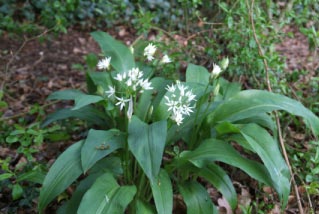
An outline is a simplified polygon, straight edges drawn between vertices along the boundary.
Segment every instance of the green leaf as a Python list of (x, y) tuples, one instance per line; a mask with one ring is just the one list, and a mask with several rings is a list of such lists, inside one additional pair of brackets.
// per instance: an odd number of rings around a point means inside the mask
[(157, 177), (159, 172), (163, 154), (166, 140), (167, 130), (167, 121), (165, 120), (153, 123), (154, 124), (149, 125), (143, 122), (134, 115), (129, 123), (128, 130), (128, 142), (129, 148), (132, 153), (137, 160), (147, 177), (152, 181)]
[(198, 183), (196, 182), (187, 182), (179, 186), (179, 190), (182, 195), (187, 207), (187, 214), (217, 214), (217, 210), (215, 206), (213, 204), (210, 197), (205, 188)]
[(41, 125), (41, 127), (44, 127), (50, 124), (55, 121), (70, 118), (78, 118), (86, 121), (92, 124), (94, 124), (102, 126), (107, 126), (107, 119), (102, 112), (98, 111), (98, 110), (91, 106), (86, 106), (82, 108), (77, 110), (73, 110), (69, 108), (59, 110), (53, 113), (48, 115)]
[(83, 92), (75, 89), (66, 89), (68, 90), (63, 90), (54, 92), (52, 93), (48, 96), (47, 100), (74, 100), (75, 98), (76, 97), (84, 94)]
[(65, 151), (61, 154), (52, 166), (44, 180), (43, 185), (40, 192), (39, 203), (39, 208), (41, 214), (45, 207), (57, 196), (62, 192), (74, 181), (80, 176), (82, 172), (80, 155), (81, 153), (82, 141), (79, 141), (71, 146)]
[(19, 184), (15, 184), (14, 186), (13, 184), (12, 195), (13, 200), (16, 200), (22, 197), (23, 193), (23, 189)]
[(236, 83), (229, 82), (226, 80), (222, 78), (219, 78), (220, 90), (220, 91), (222, 95), (224, 100), (226, 100), (230, 98), (235, 95), (241, 91), (241, 85), (239, 83), (235, 82)]
[(106, 72), (88, 72), (86, 73), (86, 77), (88, 92), (91, 93), (96, 93), (97, 91), (97, 86), (99, 86), (103, 88), (104, 90), (108, 90), (109, 89), (108, 86), (113, 84), (110, 76), (110, 73)]
[(222, 122), (216, 125), (215, 128), (218, 134), (219, 135), (223, 135), (231, 133), (240, 133), (240, 129), (235, 125), (227, 121), (223, 121), (225, 122)]
[(140, 200), (137, 200), (136, 205), (136, 214), (154, 214), (156, 213), (152, 206), (151, 205), (144, 202)]
[(177, 166), (182, 165), (189, 161), (199, 168), (202, 168), (213, 161), (219, 161), (239, 168), (246, 172), (249, 175), (259, 181), (271, 186), (272, 182), (271, 178), (266, 168), (261, 164), (255, 161), (250, 160), (243, 157), (230, 145), (226, 142), (215, 139), (208, 139), (201, 143), (199, 147), (193, 151), (185, 151), (181, 153), (179, 158), (176, 159)]
[(96, 103), (104, 99), (103, 97), (94, 95), (90, 95), (84, 94), (85, 95), (81, 95), (75, 98), (75, 105), (72, 109), (72, 110), (76, 110), (81, 108), (90, 104)]
[(205, 67), (192, 64), (189, 64), (186, 71), (186, 82), (193, 82), (202, 84), (207, 85), (209, 82), (210, 74)]
[(83, 180), (80, 183), (77, 187), (75, 191), (75, 192), (72, 193), (72, 196), (70, 200), (66, 202), (65, 212), (63, 213), (72, 214), (76, 214), (82, 198), (88, 189), (91, 187), (98, 177), (100, 177), (102, 173), (100, 172), (101, 173), (97, 173), (91, 174)]
[(109, 173), (105, 173), (105, 174), (99, 177), (92, 186), (85, 194), (83, 197), (78, 210), (78, 214), (86, 214), (90, 213), (103, 214), (107, 214), (112, 213), (117, 214), (124, 213), (127, 206), (132, 200), (136, 192), (136, 186), (119, 186), (113, 176)]
[(25, 181), (30, 181), (35, 183), (42, 184), (45, 178), (46, 173), (39, 167), (35, 167), (35, 168), (23, 174), (18, 176), (17, 181), (18, 182)]
[(7, 108), (8, 106), (8, 105), (5, 101), (1, 101), (0, 99), (0, 109), (3, 108)]
[(275, 134), (277, 129), (275, 121), (273, 119), (270, 114), (265, 113), (261, 113), (263, 114), (253, 115), (252, 117), (248, 117), (244, 119), (236, 121), (237, 124), (244, 124), (255, 123), (261, 126), (270, 130)]
[(173, 207), (173, 194), (172, 185), (169, 176), (165, 170), (161, 170), (158, 177), (155, 181), (151, 183), (151, 187), (156, 207), (157, 211), (158, 214), (167, 214), (172, 213)]
[(232, 122), (252, 117), (259, 114), (269, 112), (276, 110), (282, 110), (286, 111), (291, 114), (303, 117), (305, 120), (306, 124), (310, 126), (315, 134), (319, 136), (319, 118), (309, 110), (302, 105), (301, 103), (282, 95), (276, 94), (270, 92), (257, 90), (247, 90), (239, 93), (230, 99), (219, 105), (215, 111), (208, 115), (207, 122), (211, 125), (226, 120)]
[(237, 194), (231, 180), (227, 174), (222, 168), (215, 164), (209, 164), (209, 166), (205, 167), (200, 170), (198, 176), (202, 177), (212, 184), (212, 185), (218, 189), (227, 200), (230, 205), (233, 209), (235, 209), (237, 205)]
[(6, 142), (10, 144), (13, 143), (18, 142), (20, 138), (18, 137), (20, 136), (14, 135), (10, 135), (6, 137)]
[(12, 177), (13, 176), (15, 175), (12, 173), (4, 173), (0, 175), (0, 181), (8, 179)]
[(98, 31), (91, 33), (91, 36), (95, 39), (93, 40), (97, 41), (101, 49), (105, 56), (111, 57), (111, 64), (117, 72), (125, 72), (129, 70), (135, 66), (134, 58), (132, 54), (128, 48), (120, 42), (116, 40), (108, 34), (104, 32)]
[(121, 160), (119, 157), (115, 156), (108, 156), (100, 160), (90, 169), (90, 173), (109, 172), (110, 172), (115, 176), (120, 176), (124, 173), (123, 172)]
[(110, 154), (114, 151), (118, 149), (123, 147), (125, 140), (125, 138), (122, 133), (118, 130), (114, 130), (116, 129), (105, 131), (101, 130), (97, 130), (91, 129), (88, 133), (87, 139), (86, 139), (84, 144), (81, 150), (81, 160), (82, 166), (84, 173), (86, 173), (88, 169), (92, 167), (97, 161)]
[(74, 100), (75, 104), (75, 105), (72, 109), (72, 110), (76, 110), (93, 103), (96, 103), (104, 99), (103, 97), (94, 95), (89, 95), (77, 90), (69, 89), (71, 90), (68, 90), (58, 91), (51, 94), (47, 99), (49, 100), (53, 100), (57, 99), (62, 100)]
[(249, 144), (262, 160), (268, 171), (271, 177), (273, 182), (273, 186), (276, 190), (283, 201), (284, 207), (285, 207), (287, 203), (290, 190), (290, 179), (289, 170), (282, 156), (279, 148), (276, 141), (273, 138), (265, 129), (255, 124), (248, 124), (241, 128), (241, 132), (244, 137), (247, 141), (248, 145)]

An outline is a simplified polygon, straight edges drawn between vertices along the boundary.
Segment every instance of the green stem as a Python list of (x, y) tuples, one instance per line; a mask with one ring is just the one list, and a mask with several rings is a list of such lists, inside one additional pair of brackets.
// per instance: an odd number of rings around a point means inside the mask
[(137, 195), (140, 199), (141, 198), (145, 199), (145, 195), (144, 195), (146, 187), (146, 176), (142, 171), (140, 168), (140, 173), (141, 171), (139, 178), (138, 188), (137, 191), (138, 191)]
[[(201, 108), (204, 102), (203, 101), (199, 103), (201, 104), (197, 107), (197, 109), (194, 122), (195, 128), (195, 132), (192, 132), (190, 144), (190, 149), (193, 149), (194, 146), (196, 142), (195, 143), (196, 139), (196, 136), (199, 130), (200, 125), (198, 124), (197, 123), (200, 111)], [(207, 92), (210, 85), (210, 84), (209, 82), (206, 86), (205, 90), (203, 94), (203, 96), (205, 96)]]

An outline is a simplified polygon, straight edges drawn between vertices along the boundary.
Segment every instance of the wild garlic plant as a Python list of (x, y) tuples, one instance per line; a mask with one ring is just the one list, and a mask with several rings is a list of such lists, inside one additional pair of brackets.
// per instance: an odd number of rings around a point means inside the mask
[[(319, 119), (299, 102), (281, 95), (259, 90), (241, 90), (239, 83), (230, 83), (219, 76), (226, 70), (229, 63), (228, 57), (215, 65), (210, 73), (206, 68), (189, 63), (187, 68), (185, 81), (165, 79), (156, 75), (149, 63), (157, 65), (174, 62), (168, 55), (164, 54), (152, 43), (146, 46), (140, 62), (136, 62), (132, 49), (127, 47), (104, 32), (93, 32), (92, 36), (98, 42), (105, 57), (97, 63), (97, 72), (87, 72), (87, 93), (73, 89), (55, 92), (48, 99), (74, 100), (74, 107), (66, 109), (62, 109), (48, 116), (42, 125), (45, 126), (58, 120), (75, 117), (87, 122), (89, 128), (86, 138), (72, 145), (59, 156), (48, 172), (42, 186), (39, 201), (39, 210), (42, 214), (50, 202), (70, 187), (74, 190), (70, 198), (62, 203), (59, 213), (136, 213), (140, 214), (153, 213), (168, 214), (177, 211), (198, 214), (218, 213), (217, 208), (204, 186), (208, 183), (215, 187), (227, 201), (232, 209), (237, 208), (237, 195), (231, 179), (219, 164), (221, 162), (240, 169), (261, 183), (270, 186), (276, 191), (284, 209), (290, 192), (290, 175), (277, 143), (276, 134), (276, 124), (269, 113), (275, 110), (283, 110), (303, 118), (305, 122), (315, 135), (319, 135)], [(261, 161), (253, 160), (237, 151), (238, 146), (242, 148), (246, 154), (256, 154)], [(180, 200), (175, 196), (181, 195), (186, 206), (178, 206)]]

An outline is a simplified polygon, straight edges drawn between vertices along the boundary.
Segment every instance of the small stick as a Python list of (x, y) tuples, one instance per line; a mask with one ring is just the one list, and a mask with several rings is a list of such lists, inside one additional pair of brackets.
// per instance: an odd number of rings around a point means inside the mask
[[(281, 148), (286, 162), (288, 166), (289, 170), (291, 176), (292, 184), (293, 185), (297, 200), (299, 212), (300, 214), (304, 214), (303, 208), (302, 206), (300, 197), (298, 187), (296, 183), (292, 169), (285, 146), (284, 141), (282, 136), (280, 120), (279, 119), (278, 114), (275, 110), (276, 125), (277, 123), (278, 132), (278, 136)], [(256, 31), (253, 16), (254, 0), (251, 1), (251, 5), (249, 8), (248, 0), (246, 0), (246, 4), (249, 10), (249, 17), (250, 19), (253, 32), (254, 40), (256, 41), (258, 48), (259, 55), (263, 58), (263, 62), (266, 74), (266, 79), (267, 87), (269, 92), (272, 92), (272, 90), (269, 77), (269, 69), (267, 61), (262, 50), (261, 44), (260, 44), (256, 34)]]

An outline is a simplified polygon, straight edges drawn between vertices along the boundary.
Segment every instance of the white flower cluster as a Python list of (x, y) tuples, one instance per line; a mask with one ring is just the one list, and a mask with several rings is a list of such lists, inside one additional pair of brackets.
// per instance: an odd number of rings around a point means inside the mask
[(145, 90), (149, 90), (154, 89), (151, 87), (151, 83), (147, 80), (149, 79), (143, 79), (143, 72), (138, 69), (140, 68), (133, 68), (127, 72), (117, 74), (117, 75), (114, 79), (121, 82), (124, 82), (128, 88), (135, 92), (137, 91), (142, 92)]
[[(131, 98), (139, 92), (140, 93), (141, 93), (145, 90), (150, 90), (154, 88), (151, 85), (151, 81), (150, 83), (148, 79), (143, 79), (143, 71), (140, 71), (139, 68), (132, 68), (132, 69), (126, 72), (120, 73), (115, 76), (114, 79), (120, 82), (124, 83), (121, 88), (123, 88), (120, 90), (117, 92), (125, 95), (120, 97), (116, 96), (117, 91), (114, 86), (108, 86), (109, 90), (105, 91), (105, 95), (106, 94), (108, 98), (115, 98), (117, 102), (114, 105), (119, 106), (121, 111), (126, 105), (127, 102), (128, 104), (128, 108), (127, 115), (129, 119), (132, 117), (133, 111), (133, 98)], [(125, 88), (125, 90), (121, 90), (124, 88)]]
[(178, 125), (182, 124), (183, 118), (184, 120), (184, 115), (188, 115), (189, 116), (193, 111), (194, 106), (191, 106), (191, 102), (194, 101), (196, 96), (193, 94), (191, 90), (188, 90), (188, 87), (183, 85), (179, 81), (174, 85), (168, 86), (167, 85), (166, 90), (171, 93), (168, 93), (168, 96), (164, 96), (165, 100), (166, 98), (166, 102), (165, 104), (169, 107), (168, 109), (171, 113), (171, 119), (175, 121)]

